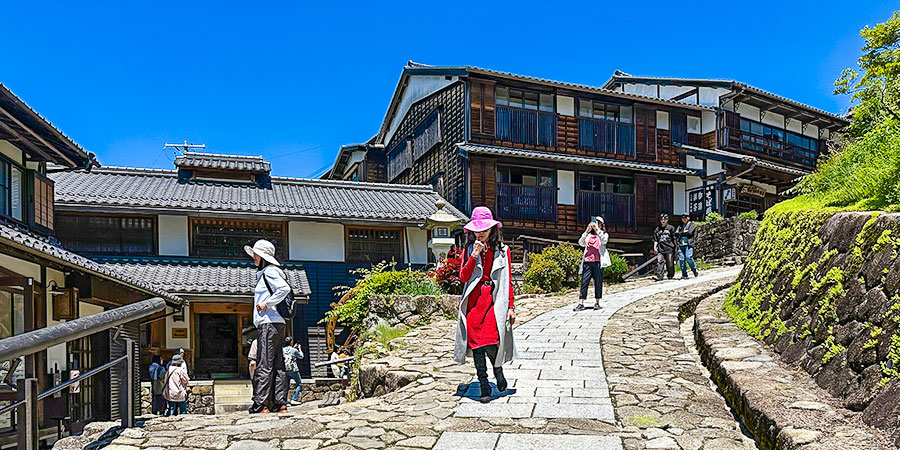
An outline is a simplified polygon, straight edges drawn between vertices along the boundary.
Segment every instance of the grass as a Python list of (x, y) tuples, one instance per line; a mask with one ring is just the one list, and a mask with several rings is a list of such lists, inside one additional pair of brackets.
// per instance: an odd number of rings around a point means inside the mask
[(383, 322), (376, 325), (374, 332), (374, 337), (376, 341), (388, 348), (392, 348), (390, 342), (395, 339), (406, 335), (410, 330), (408, 327), (402, 326), (393, 327), (386, 323)]

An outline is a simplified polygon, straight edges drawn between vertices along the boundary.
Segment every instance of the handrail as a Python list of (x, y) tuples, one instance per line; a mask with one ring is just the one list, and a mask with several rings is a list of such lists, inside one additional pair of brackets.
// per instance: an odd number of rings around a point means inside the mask
[(339, 363), (350, 362), (355, 360), (355, 357), (344, 357), (346, 358), (341, 358), (336, 360), (330, 361), (332, 360), (316, 363), (313, 364), (313, 367), (320, 367), (337, 364)]
[(44, 350), (50, 347), (88, 336), (92, 334), (149, 316), (165, 309), (166, 301), (158, 297), (123, 306), (107, 311), (13, 336), (0, 340), (0, 361), (5, 361), (25, 355), (30, 355)]
[[(90, 377), (98, 373), (106, 370), (128, 358), (128, 355), (124, 355), (115, 359), (82, 374), (65, 382), (51, 388), (39, 394), (37, 399), (41, 400), (54, 394), (74, 384)], [(20, 400), (1, 409), (0, 410), (0, 416), (24, 404), (26, 400)]]

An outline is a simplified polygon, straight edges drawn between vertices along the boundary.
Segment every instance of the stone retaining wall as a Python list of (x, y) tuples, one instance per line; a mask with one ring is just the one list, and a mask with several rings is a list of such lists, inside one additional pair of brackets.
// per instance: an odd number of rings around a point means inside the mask
[[(193, 391), (189, 397), (188, 413), (193, 414), (205, 414), (210, 415), (215, 414), (215, 380), (197, 380), (190, 382)], [(335, 391), (342, 391), (344, 388), (340, 380), (327, 379), (321, 380), (304, 380), (299, 401), (303, 403), (322, 400), (326, 392)], [(151, 401), (150, 382), (141, 382), (141, 414), (151, 414)], [(293, 392), (293, 386), (290, 391)]]
[[(732, 217), (720, 221), (700, 224), (697, 227), (694, 240), (694, 258), (713, 264), (731, 263), (742, 264), (744, 259), (749, 255), (756, 234), (761, 223), (756, 220)], [(677, 217), (673, 225), (677, 227), (680, 222)]]
[(778, 364), (769, 350), (735, 325), (722, 309), (724, 294), (718, 294), (702, 300), (697, 307), (694, 325), (694, 333), (701, 357), (726, 400), (763, 449), (811, 449), (815, 448), (852, 449), (885, 449), (894, 448), (886, 434), (863, 424), (863, 414), (844, 409), (839, 402), (812, 381), (805, 372), (790, 369)]
[(863, 411), (862, 418), (867, 424), (887, 430), (900, 445), (900, 314), (900, 214), (854, 213), (827, 214), (819, 211), (794, 211), (771, 214), (763, 224), (753, 250), (733, 291), (725, 302), (726, 309), (742, 328), (774, 349), (785, 364), (801, 368), (810, 374), (817, 384), (843, 403), (850, 411)]

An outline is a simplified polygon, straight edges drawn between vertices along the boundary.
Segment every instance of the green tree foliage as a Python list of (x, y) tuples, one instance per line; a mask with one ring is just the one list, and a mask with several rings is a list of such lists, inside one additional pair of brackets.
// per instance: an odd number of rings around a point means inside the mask
[(835, 94), (851, 95), (854, 103), (851, 124), (845, 131), (846, 141), (837, 143), (830, 156), (820, 162), (816, 172), (804, 178), (798, 186), (798, 192), (804, 194), (797, 202), (821, 206), (845, 207), (849, 209), (900, 209), (900, 111), (900, 12), (895, 12), (887, 22), (864, 28), (860, 33), (865, 40), (857, 70), (845, 69), (835, 84)]
[[(556, 292), (569, 288), (577, 288), (580, 284), (580, 268), (584, 253), (582, 249), (569, 244), (557, 244), (546, 248), (540, 253), (531, 256), (528, 268), (524, 275), (526, 292)], [(618, 255), (611, 253), (611, 266), (604, 269), (604, 281), (609, 282), (622, 282), (622, 276), (628, 271), (627, 262)]]

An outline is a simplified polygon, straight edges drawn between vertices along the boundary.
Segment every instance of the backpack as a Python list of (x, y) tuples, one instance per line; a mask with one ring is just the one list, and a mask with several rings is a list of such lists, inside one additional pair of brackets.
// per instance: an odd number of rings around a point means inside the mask
[[(288, 293), (284, 299), (276, 305), (276, 311), (286, 320), (292, 320), (296, 313), (297, 305), (294, 297), (293, 290), (288, 282), (282, 270), (280, 272), (283, 278), (289, 287)], [(268, 282), (264, 273), (262, 277), (267, 288), (270, 294), (270, 296), (274, 294), (274, 291)]]

